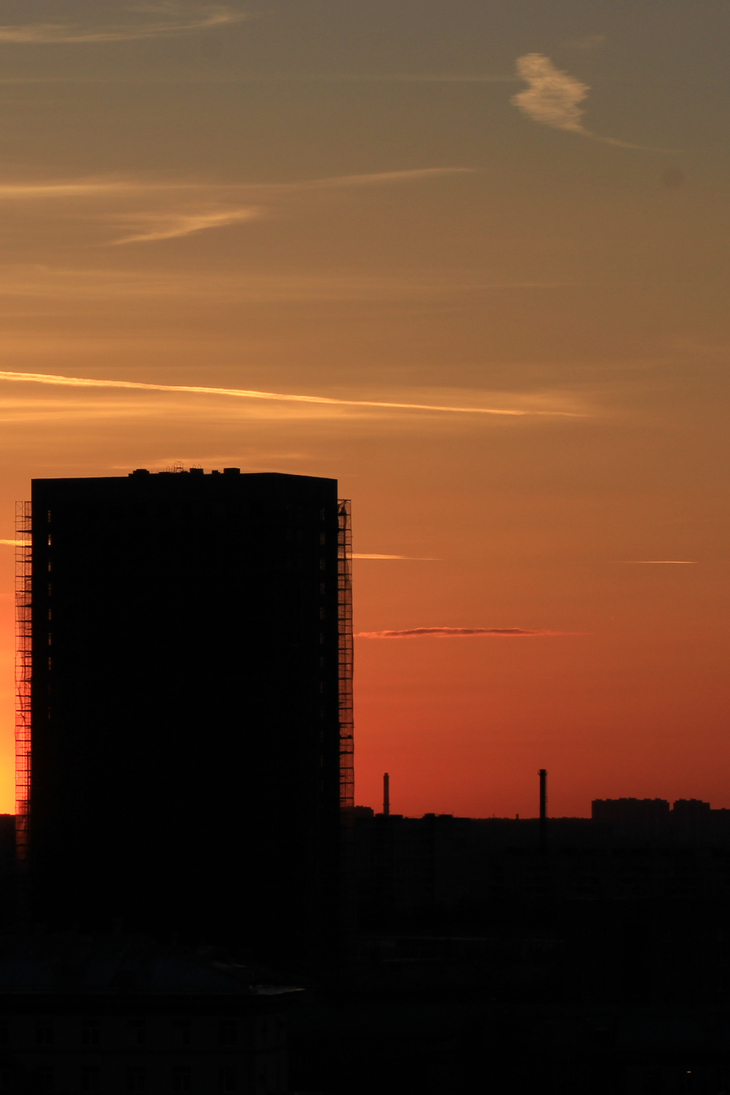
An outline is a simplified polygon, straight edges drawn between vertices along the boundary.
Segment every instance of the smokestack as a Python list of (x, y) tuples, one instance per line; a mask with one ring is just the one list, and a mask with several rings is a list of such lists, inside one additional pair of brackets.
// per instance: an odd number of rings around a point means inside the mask
[(544, 850), (546, 846), (547, 834), (547, 770), (539, 769), (540, 793), (540, 814), (539, 812), (540, 822), (539, 827), (541, 848)]
[(390, 814), (389, 774), (385, 773), (383, 777), (383, 815), (387, 818)]

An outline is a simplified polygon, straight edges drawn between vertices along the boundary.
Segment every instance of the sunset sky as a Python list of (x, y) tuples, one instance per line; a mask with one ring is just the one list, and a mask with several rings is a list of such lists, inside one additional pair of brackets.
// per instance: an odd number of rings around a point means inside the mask
[(35, 477), (124, 475), (136, 466), (160, 470), (175, 463), (337, 477), (353, 511), (356, 647), (356, 800), (378, 807), (382, 773), (389, 770), (394, 813), (536, 814), (538, 768), (548, 768), (551, 813), (584, 816), (597, 797), (697, 797), (730, 808), (730, 689), (728, 679), (728, 298), (730, 10), (725, 0), (237, 0), (222, 4), (88, 0), (4, 0), (0, 17), (0, 462), (0, 811), (13, 811), (13, 510)]

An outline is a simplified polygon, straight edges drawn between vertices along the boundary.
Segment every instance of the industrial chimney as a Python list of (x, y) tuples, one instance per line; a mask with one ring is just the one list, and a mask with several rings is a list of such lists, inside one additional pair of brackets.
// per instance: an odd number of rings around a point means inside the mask
[(539, 825), (540, 843), (541, 849), (545, 850), (547, 842), (547, 769), (539, 769), (539, 793), (540, 797), (539, 812), (539, 816), (540, 820)]

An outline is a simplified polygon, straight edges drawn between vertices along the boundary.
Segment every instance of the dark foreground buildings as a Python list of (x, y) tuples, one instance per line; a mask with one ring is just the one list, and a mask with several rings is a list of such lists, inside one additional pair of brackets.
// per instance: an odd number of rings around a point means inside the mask
[[(461, 818), (444, 815), (411, 818), (356, 808), (356, 853), (360, 923), (359, 991), (348, 1012), (338, 999), (308, 1036), (330, 1068), (329, 1083), (317, 1081), (328, 1094), (337, 1092), (337, 1070), (358, 1077), (352, 1095), (418, 1093), (533, 1095), (538, 1090), (574, 1095), (728, 1095), (730, 1080), (730, 812), (699, 801), (625, 800), (594, 802), (593, 818), (548, 818), (545, 833), (538, 819)], [(336, 1022), (340, 1049), (333, 1051), (326, 1038)]]
[(262, 1095), (281, 1095), (290, 1090), (287, 1075), (287, 1020), (302, 991), (294, 987), (256, 982), (250, 968), (217, 955), (196, 953), (120, 935), (86, 937), (70, 934), (0, 938), (0, 1091), (16, 1095), (66, 1095), (89, 1092), (117, 1095), (127, 1092)]
[(338, 500), (335, 480), (276, 474), (205, 473), (193, 468), (188, 472), (133, 472), (129, 477), (36, 480), (21, 516), (19, 538), (30, 537), (31, 548), (20, 568), (19, 850), (27, 869), (31, 919), (57, 926), (106, 931), (114, 920), (126, 928), (193, 939), (244, 940), (260, 954), (320, 958), (339, 947), (345, 909), (342, 814), (349, 811), (352, 789), (351, 620), (348, 506)]
[(376, 814), (368, 808), (356, 807), (355, 838), (358, 904), (362, 929), (397, 931), (414, 925), (445, 930), (534, 923), (550, 909), (644, 908), (653, 903), (664, 911), (677, 902), (683, 912), (692, 911), (695, 902), (709, 907), (730, 906), (730, 809), (712, 810), (709, 803), (679, 799), (672, 806), (665, 800), (594, 800), (592, 818), (552, 818), (544, 829), (538, 819), (468, 818), (428, 814), (421, 818)]

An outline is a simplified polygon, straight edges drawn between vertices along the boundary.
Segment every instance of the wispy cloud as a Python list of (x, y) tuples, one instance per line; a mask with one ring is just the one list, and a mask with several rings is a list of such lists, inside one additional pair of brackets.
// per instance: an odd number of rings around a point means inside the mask
[(698, 561), (690, 560), (629, 560), (624, 561), (625, 565), (696, 565)]
[(288, 393), (279, 393), (251, 390), (189, 385), (169, 385), (119, 380), (84, 378), (52, 374), (45, 374), (2, 370), (0, 374), (1, 381), (81, 388), (138, 390), (207, 395), (245, 399), (322, 405), (449, 413), (505, 416), (512, 417), (532, 416), (583, 417), (573, 412), (554, 410), (538, 410), (455, 406), (414, 403), (348, 399)]
[(353, 553), (352, 558), (363, 560), (391, 560), (414, 561), (439, 561), (434, 557), (412, 557), (401, 555), (370, 553)]
[(228, 7), (221, 5), (200, 5), (177, 3), (168, 1), (155, 4), (137, 5), (129, 10), (139, 14), (153, 16), (150, 20), (126, 24), (37, 23), (9, 25), (0, 25), (0, 43), (34, 44), (52, 44), (99, 43), (137, 40), (172, 36), (193, 31), (204, 30), (240, 22), (247, 18), (244, 14), (231, 11)]
[[(103, 241), (107, 245), (145, 243), (187, 236), (203, 230), (237, 224), (261, 218), (269, 207), (322, 193), (415, 183), (420, 181), (475, 173), (474, 169), (458, 167), (437, 167), (308, 179), (285, 183), (245, 183), (223, 184), (138, 178), (92, 178), (54, 182), (0, 182), (0, 203), (66, 201), (83, 200), (86, 221), (103, 219), (114, 224), (125, 223), (137, 229), (115, 239)], [(89, 201), (95, 199), (102, 203), (137, 207), (132, 212), (89, 213)]]
[(122, 180), (106, 180), (89, 179), (72, 182), (44, 183), (27, 182), (13, 183), (0, 183), (0, 201), (44, 199), (85, 198), (91, 197), (122, 194), (149, 189), (148, 185)]
[(406, 74), (324, 73), (319, 72), (307, 73), (218, 71), (214, 72), (177, 75), (155, 73), (129, 75), (110, 72), (104, 75), (83, 75), (75, 74), (32, 76), (0, 76), (0, 85), (67, 84), (105, 84), (109, 83), (170, 85), (179, 84), (243, 84), (358, 83), (446, 85), (517, 83), (519, 78), (514, 75), (507, 75), (483, 73), (467, 74)]
[[(468, 84), (515, 83), (515, 77), (511, 75), (487, 74), (360, 74), (328, 74), (292, 75), (271, 76), (272, 80), (326, 82), (432, 84)], [(253, 78), (269, 79), (265, 75)]]
[(246, 207), (224, 211), (189, 213), (150, 213), (138, 215), (132, 214), (121, 216), (117, 219), (130, 221), (139, 225), (147, 225), (147, 229), (114, 241), (114, 245), (163, 240), (187, 236), (197, 232), (258, 219), (263, 215), (263, 211), (255, 207)]
[(519, 57), (516, 62), (518, 74), (529, 86), (511, 98), (512, 104), (516, 106), (529, 118), (538, 123), (610, 144), (626, 148), (659, 151), (613, 138), (600, 136), (585, 127), (582, 120), (585, 112), (580, 104), (587, 98), (590, 86), (561, 70), (557, 69), (546, 55), (539, 53), (531, 53)]
[(511, 98), (511, 102), (532, 120), (553, 127), (586, 135), (590, 135), (582, 123), (583, 110), (579, 104), (588, 96), (589, 86), (555, 67), (547, 56), (539, 53), (531, 53), (517, 58), (517, 73), (530, 86)]
[(577, 633), (560, 631), (514, 628), (466, 628), (444, 627), (421, 627), (412, 629), (363, 632), (356, 633), (355, 638), (384, 639), (413, 638), (424, 637), (438, 637), (442, 638), (484, 636), (497, 637), (523, 637), (571, 635)]
[(329, 177), (289, 184), (273, 184), (268, 189), (293, 190), (324, 189), (339, 189), (351, 187), (372, 186), (423, 179), (457, 175), (474, 174), (477, 169), (461, 167), (437, 167), (435, 168), (422, 168), (384, 172)]
[(289, 193), (377, 186), (442, 177), (476, 174), (477, 168), (441, 166), (307, 179), (284, 183), (223, 183), (191, 181), (163, 180), (153, 177), (92, 177), (54, 182), (0, 182), (0, 200), (67, 198), (119, 195), (139, 196), (147, 194), (158, 195), (179, 192), (189, 195), (194, 192), (206, 195), (221, 195), (242, 194), (268, 197)]
[[(162, 240), (186, 236), (203, 230), (256, 220), (265, 215), (265, 210), (257, 205), (232, 208), (185, 212), (165, 211), (158, 213), (131, 214), (118, 218), (149, 225), (148, 229), (113, 241), (115, 245)], [(467, 173), (472, 169), (447, 167), (417, 169), (325, 178), (285, 184), (254, 184), (228, 188), (263, 199), (275, 199), (298, 193), (380, 186)]]

